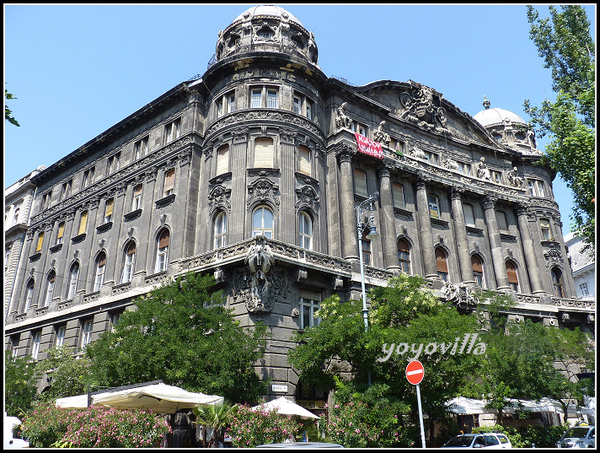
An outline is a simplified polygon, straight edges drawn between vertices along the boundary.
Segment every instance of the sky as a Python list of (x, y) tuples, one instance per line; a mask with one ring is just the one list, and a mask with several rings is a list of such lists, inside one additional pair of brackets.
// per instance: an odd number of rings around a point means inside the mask
[[(219, 31), (224, 29), (238, 16), (257, 3), (197, 4), (4, 4), (4, 86), (16, 99), (7, 103), (21, 127), (4, 123), (4, 188), (8, 187), (41, 165), (49, 166), (78, 148), (180, 83), (205, 72), (214, 53)], [(525, 4), (326, 4), (276, 3), (298, 19), (309, 32), (313, 31), (319, 51), (319, 66), (326, 76), (342, 78), (353, 85), (363, 85), (377, 80), (416, 81), (433, 88), (461, 110), (473, 116), (483, 109), (484, 95), (491, 101), (491, 106), (509, 110), (530, 121), (522, 106), (526, 98), (536, 107), (545, 99), (554, 100), (550, 70), (543, 67), (543, 61), (530, 37)], [(570, 190), (558, 176), (554, 181), (553, 190), (560, 209), (564, 235), (570, 231), (573, 198)], [(593, 36), (596, 43), (595, 4), (585, 5)], [(536, 5), (543, 17), (548, 13), (548, 6)], [(548, 139), (538, 139), (538, 147), (542, 150)]]

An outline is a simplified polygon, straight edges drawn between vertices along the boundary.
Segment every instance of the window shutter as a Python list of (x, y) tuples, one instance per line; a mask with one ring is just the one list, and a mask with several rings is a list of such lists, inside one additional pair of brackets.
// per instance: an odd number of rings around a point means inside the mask
[(473, 272), (476, 272), (483, 273), (483, 270), (482, 263), (478, 256), (474, 255), (472, 255), (471, 260), (472, 264), (472, 268)]
[(176, 170), (172, 169), (168, 171), (165, 173), (164, 189), (165, 194), (170, 194), (174, 189), (174, 185), (175, 171)]
[(60, 223), (59, 226), (57, 237), (57, 239), (59, 239), (63, 237), (64, 233), (65, 223)]
[(43, 244), (44, 236), (44, 232), (40, 232), (42, 233), (39, 233), (38, 240), (36, 248), (36, 252), (39, 252), (41, 249)]
[(358, 195), (367, 196), (367, 188), (366, 173), (363, 171), (355, 168), (354, 173), (354, 179), (355, 191)]
[(133, 243), (128, 247), (127, 251), (127, 255), (131, 255), (135, 254), (136, 250), (136, 248), (135, 243)]
[(255, 140), (255, 155), (254, 168), (273, 168), (273, 140), (269, 138), (260, 138)]
[(105, 217), (107, 217), (112, 216), (114, 199), (110, 198), (112, 199), (107, 200), (106, 204), (105, 213)]
[(299, 151), (299, 171), (304, 174), (311, 175), (311, 153), (310, 149), (306, 148), (307, 147), (300, 146)]
[(161, 235), (159, 241), (159, 249), (165, 248), (169, 246), (169, 233), (166, 229)]
[(508, 280), (508, 282), (514, 284), (518, 284), (517, 270), (515, 265), (511, 261), (507, 261), (506, 264), (506, 268)]
[(405, 206), (403, 188), (402, 184), (394, 183), (392, 185), (393, 197), (393, 201), (394, 207), (403, 209)]
[(88, 213), (89, 212), (86, 211), (82, 212), (80, 222), (78, 234), (82, 234), (85, 233), (87, 224), (87, 219)]
[(106, 255), (103, 253), (99, 256), (98, 261), (98, 266), (99, 268), (105, 266), (106, 264)]
[(436, 258), (436, 267), (438, 272), (448, 273), (447, 260), (447, 258), (445, 253), (441, 248), (437, 248), (435, 252)]
[(217, 152), (217, 175), (227, 172), (229, 169), (228, 162), (229, 156), (229, 145), (226, 145), (219, 148)]

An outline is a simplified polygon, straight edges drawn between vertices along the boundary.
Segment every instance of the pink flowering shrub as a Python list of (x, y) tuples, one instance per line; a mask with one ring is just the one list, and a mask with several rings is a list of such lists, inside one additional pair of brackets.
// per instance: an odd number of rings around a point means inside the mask
[(128, 448), (159, 447), (161, 442), (165, 435), (171, 432), (169, 424), (161, 415), (145, 410), (126, 410), (93, 406), (86, 409), (66, 409), (49, 405), (39, 407), (23, 420), (23, 437), (30, 442), (31, 447), (46, 448), (53, 446), (68, 446), (76, 448)]
[(248, 448), (263, 444), (284, 442), (287, 440), (297, 441), (299, 438), (302, 425), (294, 420), (291, 416), (277, 414), (275, 410), (271, 410), (253, 411), (248, 405), (239, 405), (237, 411), (234, 415), (227, 433), (231, 435), (233, 445), (237, 447)]

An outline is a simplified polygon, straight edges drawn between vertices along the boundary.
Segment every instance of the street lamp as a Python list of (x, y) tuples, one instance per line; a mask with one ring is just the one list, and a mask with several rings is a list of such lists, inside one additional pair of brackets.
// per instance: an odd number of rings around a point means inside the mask
[[(370, 231), (366, 238), (372, 240), (380, 237), (380, 234), (378, 233), (374, 224), (373, 207), (373, 202), (379, 197), (379, 192), (375, 192), (375, 193), (355, 207), (357, 214), (357, 229), (359, 249), (359, 253), (361, 276), (361, 284), (363, 304), (363, 309), (362, 309), (365, 326), (365, 332), (368, 328), (368, 314), (365, 284), (364, 265), (362, 241), (363, 231), (369, 225)], [(367, 210), (370, 212), (370, 216), (366, 222), (363, 222), (362, 217), (363, 212)]]

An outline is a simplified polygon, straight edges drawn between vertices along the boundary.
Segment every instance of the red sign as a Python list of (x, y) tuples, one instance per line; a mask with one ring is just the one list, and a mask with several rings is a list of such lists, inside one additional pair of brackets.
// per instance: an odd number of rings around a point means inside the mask
[(357, 142), (358, 151), (364, 154), (372, 156), (379, 159), (383, 159), (384, 155), (383, 150), (381, 143), (376, 142), (372, 140), (357, 133), (355, 133), (355, 137)]
[(409, 363), (406, 368), (406, 376), (409, 382), (414, 385), (418, 385), (422, 380), (424, 376), (424, 368), (422, 364), (418, 360), (414, 360)]

